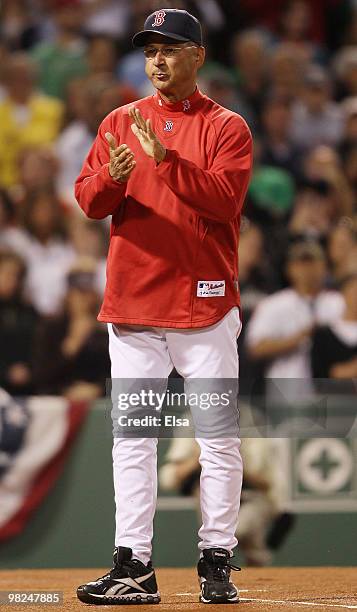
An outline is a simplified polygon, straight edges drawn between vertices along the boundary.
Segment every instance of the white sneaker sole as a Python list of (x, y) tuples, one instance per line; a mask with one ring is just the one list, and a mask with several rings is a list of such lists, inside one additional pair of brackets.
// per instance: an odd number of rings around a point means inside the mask
[(230, 599), (224, 598), (220, 598), (218, 597), (210, 600), (206, 600), (201, 594), (199, 599), (201, 603), (208, 604), (230, 604), (239, 603), (239, 596)]
[(84, 603), (96, 605), (122, 605), (159, 604), (161, 600), (160, 593), (158, 592), (153, 594), (145, 593), (135, 593), (119, 596), (110, 596), (93, 594), (83, 592), (85, 593), (77, 593), (78, 599)]

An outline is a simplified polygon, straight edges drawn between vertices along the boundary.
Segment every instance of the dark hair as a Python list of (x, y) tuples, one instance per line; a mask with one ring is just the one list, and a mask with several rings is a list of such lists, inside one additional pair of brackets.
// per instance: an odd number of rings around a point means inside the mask
[(307, 191), (305, 190), (311, 191), (319, 195), (324, 197), (328, 197), (331, 193), (331, 186), (329, 182), (323, 179), (310, 179), (304, 176), (299, 182), (299, 191)]
[(100, 40), (108, 43), (113, 45), (113, 46), (118, 54), (120, 50), (120, 39), (110, 34), (102, 32), (94, 33), (85, 31), (83, 35), (87, 42), (89, 47), (90, 47), (96, 42)]
[(29, 193), (26, 199), (25, 204), (23, 220), (24, 227), (32, 234), (35, 235), (35, 230), (32, 219), (33, 209), (39, 199), (43, 197), (49, 198), (53, 200), (54, 224), (55, 225), (54, 234), (59, 237), (64, 238), (67, 234), (63, 217), (61, 210), (60, 201), (58, 195), (53, 187), (43, 187), (35, 190)]
[(284, 3), (283, 3), (281, 8), (280, 15), (278, 23), (278, 30), (280, 34), (283, 33), (283, 23), (286, 16), (291, 10), (294, 6), (296, 4), (303, 4), (309, 8), (310, 8), (309, 2), (306, 0), (288, 0)]
[(19, 272), (20, 290), (22, 290), (22, 285), (26, 276), (27, 268), (25, 260), (19, 255), (13, 251), (9, 250), (0, 251), (0, 268), (3, 263), (10, 261), (16, 262), (19, 268)]
[(340, 145), (339, 150), (340, 156), (343, 162), (346, 162), (348, 157), (352, 153), (357, 153), (357, 142), (353, 141), (348, 141), (346, 140)]
[(7, 223), (13, 220), (15, 216), (15, 209), (14, 204), (8, 193), (5, 189), (0, 189), (0, 205), (2, 204), (3, 205), (3, 209), (5, 213)]

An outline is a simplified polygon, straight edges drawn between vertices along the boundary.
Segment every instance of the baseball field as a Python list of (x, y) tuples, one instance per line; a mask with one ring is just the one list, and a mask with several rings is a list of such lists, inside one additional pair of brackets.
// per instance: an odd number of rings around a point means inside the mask
[[(248, 568), (234, 576), (236, 584), (240, 586), (241, 599), (238, 610), (250, 612), (275, 611), (294, 612), (300, 610), (313, 610), (320, 611), (357, 609), (357, 572), (355, 568), (339, 567), (305, 568)], [(88, 579), (88, 569), (63, 569), (59, 570), (4, 570), (0, 572), (0, 590), (49, 591), (63, 592), (63, 603), (58, 606), (48, 606), (43, 604), (9, 605), (0, 606), (4, 612), (12, 610), (19, 612), (37, 612), (42, 609), (60, 609), (65, 612), (79, 611), (86, 606), (77, 600), (75, 592), (77, 586)], [(202, 609), (204, 604), (198, 604), (198, 588), (195, 568), (179, 569), (163, 568), (157, 570), (162, 602), (155, 609), (165, 612), (169, 610), (183, 612)], [(153, 610), (153, 606), (133, 606), (129, 610)], [(103, 575), (103, 568), (89, 572), (94, 576)], [(217, 606), (221, 612), (227, 609), (232, 609), (232, 605)]]

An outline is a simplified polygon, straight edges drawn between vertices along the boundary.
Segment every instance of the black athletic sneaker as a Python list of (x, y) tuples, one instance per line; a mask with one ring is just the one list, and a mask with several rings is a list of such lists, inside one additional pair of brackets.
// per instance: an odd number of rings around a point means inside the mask
[(224, 603), (239, 603), (239, 594), (237, 589), (230, 580), (231, 569), (240, 571), (240, 568), (229, 563), (230, 555), (228, 551), (222, 548), (212, 548), (203, 550), (203, 554), (198, 563), (197, 568), (201, 589), (200, 602), (209, 604), (213, 603), (217, 604)]
[(78, 587), (77, 594), (79, 600), (87, 604), (104, 605), (141, 604), (156, 604), (160, 602), (160, 593), (158, 592), (155, 573), (150, 561), (147, 566), (137, 559), (132, 559), (132, 549), (124, 547), (119, 547), (114, 549), (113, 557), (114, 563), (113, 567), (109, 573), (94, 581)]

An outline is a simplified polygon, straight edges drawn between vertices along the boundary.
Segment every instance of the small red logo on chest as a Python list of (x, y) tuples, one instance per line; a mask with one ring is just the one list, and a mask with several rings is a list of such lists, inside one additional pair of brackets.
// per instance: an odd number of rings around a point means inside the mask
[(155, 20), (153, 24), (152, 23), (152, 27), (158, 27), (162, 26), (165, 21), (166, 14), (165, 11), (157, 11), (155, 14)]

